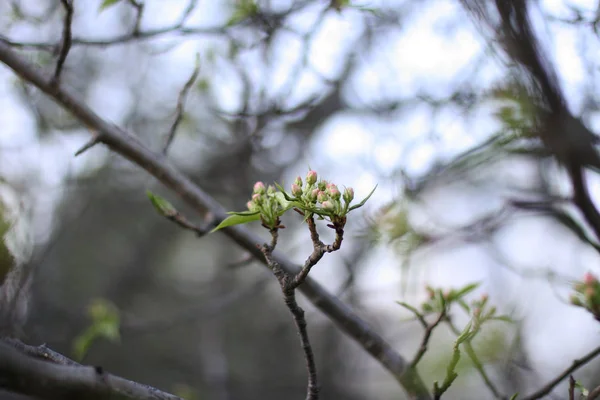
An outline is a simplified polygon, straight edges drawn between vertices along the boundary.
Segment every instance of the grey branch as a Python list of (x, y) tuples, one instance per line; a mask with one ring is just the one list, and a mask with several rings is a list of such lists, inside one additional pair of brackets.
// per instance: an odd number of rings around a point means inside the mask
[[(0, 41), (0, 61), (13, 70), (16, 74), (48, 95), (70, 112), (85, 125), (97, 133), (99, 142), (141, 167), (179, 195), (179, 197), (201, 214), (208, 212), (213, 214), (217, 223), (228, 216), (221, 205), (177, 169), (173, 165), (164, 155), (151, 151), (134, 136), (101, 118), (85, 105), (81, 98), (65, 87), (52, 85), (49, 76), (24, 59), (6, 43)], [(340, 329), (355, 340), (375, 359), (391, 373), (413, 399), (431, 399), (429, 391), (414, 369), (409, 368), (409, 362), (347, 306), (312, 279), (308, 278), (299, 288), (313, 304), (332, 320)], [(265, 260), (260, 248), (255, 245), (263, 240), (243, 227), (235, 226), (222, 230), (227, 236), (264, 264)], [(289, 274), (296, 275), (300, 268), (278, 252), (274, 252), (274, 260)]]
[[(15, 392), (42, 399), (55, 400), (81, 399), (96, 400), (112, 399), (167, 400), (181, 400), (181, 398), (161, 391), (157, 389), (118, 377), (105, 372), (100, 367), (83, 366), (73, 362), (69, 363), (60, 363), (61, 358), (54, 353), (44, 347), (41, 351), (36, 347), (19, 344), (19, 349), (5, 342), (0, 342), (0, 387), (11, 392)], [(41, 353), (53, 354), (47, 361), (41, 360)]]

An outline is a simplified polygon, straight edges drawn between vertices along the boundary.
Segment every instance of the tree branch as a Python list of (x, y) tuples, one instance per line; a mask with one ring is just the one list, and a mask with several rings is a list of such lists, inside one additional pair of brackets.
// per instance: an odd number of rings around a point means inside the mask
[[(44, 347), (42, 349), (22, 344), (18, 346), (25, 351), (20, 351), (12, 345), (5, 342), (0, 342), (0, 387), (10, 391), (50, 400), (68, 400), (72, 399), (101, 400), (111, 399), (115, 400), (128, 399), (151, 400), (181, 400), (181, 398), (161, 391), (157, 389), (131, 381), (106, 373), (100, 367), (82, 366), (72, 361), (68, 363), (66, 358), (55, 353)], [(47, 354), (50, 361), (41, 361), (41, 356)]]
[(569, 367), (563, 372), (554, 379), (549, 382), (540, 389), (530, 395), (525, 397), (523, 400), (534, 400), (541, 399), (553, 390), (559, 383), (578, 369), (589, 362), (597, 356), (600, 355), (600, 347), (597, 347), (589, 353), (580, 359), (574, 360), (570, 367)]
[[(222, 206), (173, 166), (166, 157), (147, 148), (135, 137), (101, 118), (85, 105), (83, 101), (68, 89), (61, 86), (56, 87), (45, 74), (25, 60), (5, 42), (0, 41), (0, 61), (13, 70), (16, 74), (48, 95), (70, 112), (84, 124), (98, 133), (98, 141), (147, 171), (166, 186), (174, 191), (186, 202), (200, 213), (211, 212), (215, 217), (216, 222), (222, 221), (227, 215)], [(431, 399), (429, 391), (415, 371), (410, 369), (408, 361), (398, 353), (364, 321), (360, 318), (347, 306), (312, 279), (308, 278), (299, 288), (313, 304), (337, 324), (340, 329), (355, 340), (374, 358), (391, 373), (413, 399)], [(256, 245), (262, 240), (243, 227), (236, 226), (223, 229), (224, 233), (259, 260), (265, 262), (262, 252)], [(274, 251), (273, 257), (285, 271), (295, 275), (299, 270), (298, 266), (279, 253)]]

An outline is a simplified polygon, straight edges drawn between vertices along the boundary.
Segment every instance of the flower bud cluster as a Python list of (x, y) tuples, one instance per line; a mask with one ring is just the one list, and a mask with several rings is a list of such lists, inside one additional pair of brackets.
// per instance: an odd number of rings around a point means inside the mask
[(304, 185), (301, 177), (297, 177), (291, 186), (291, 194), (295, 201), (298, 201), (309, 207), (315, 207), (324, 211), (330, 214), (343, 216), (348, 212), (348, 208), (354, 197), (354, 190), (351, 188), (345, 188), (343, 195), (335, 184), (322, 179), (319, 182), (317, 172), (313, 170), (309, 170), (306, 176)]
[(247, 204), (248, 210), (252, 212), (260, 212), (263, 223), (269, 227), (273, 228), (279, 224), (279, 218), (282, 208), (281, 202), (275, 195), (277, 191), (275, 187), (271, 185), (267, 187), (261, 181), (255, 183), (251, 200)]
[(574, 293), (571, 294), (570, 299), (571, 304), (584, 308), (594, 315), (595, 318), (600, 321), (600, 283), (594, 275), (588, 272), (584, 276), (583, 281), (579, 282), (574, 285)]

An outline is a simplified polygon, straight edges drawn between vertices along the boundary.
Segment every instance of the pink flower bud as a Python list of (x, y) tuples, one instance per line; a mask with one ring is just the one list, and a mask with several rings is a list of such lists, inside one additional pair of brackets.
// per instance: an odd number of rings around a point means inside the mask
[(292, 193), (295, 197), (299, 197), (303, 194), (301, 186), (295, 183), (291, 185), (291, 189)]
[(329, 184), (327, 187), (327, 192), (330, 196), (332, 199), (337, 200), (340, 198), (341, 194), (339, 190), (335, 184)]
[(310, 170), (309, 171), (306, 177), (306, 181), (308, 185), (313, 185), (317, 180), (317, 175), (316, 171)]
[(255, 183), (253, 189), (253, 193), (258, 194), (263, 194), (266, 192), (266, 188), (263, 182), (259, 181)]
[(317, 198), (318, 202), (322, 203), (328, 200), (328, 196), (326, 192), (322, 191), (319, 190), (317, 194)]
[(262, 203), (263, 199), (261, 195), (262, 194), (255, 193), (252, 197), (252, 202), (257, 205), (263, 204)]
[(251, 201), (248, 201), (247, 203), (247, 207), (249, 211), (254, 211), (255, 204)]
[(584, 276), (584, 283), (587, 285), (592, 285), (597, 282), (597, 280), (595, 276), (589, 272), (587, 272)]
[(313, 202), (317, 201), (318, 193), (319, 193), (319, 189), (316, 189), (316, 188), (311, 191), (309, 198), (310, 201)]
[(323, 202), (322, 203), (322, 207), (323, 209), (331, 211), (334, 210), (334, 203), (328, 200)]
[(295, 178), (294, 184), (295, 184), (301, 187), (302, 185), (302, 180), (300, 176), (299, 176)]

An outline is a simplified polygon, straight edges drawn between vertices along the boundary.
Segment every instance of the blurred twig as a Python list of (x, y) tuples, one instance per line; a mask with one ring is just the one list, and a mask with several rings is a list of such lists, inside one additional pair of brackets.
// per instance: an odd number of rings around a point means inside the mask
[(600, 347), (597, 347), (583, 357), (579, 359), (574, 360), (571, 365), (567, 369), (545, 385), (537, 391), (528, 396), (524, 397), (523, 400), (536, 400), (542, 398), (548, 394), (561, 382), (575, 371), (589, 362), (600, 354)]
[(61, 42), (59, 55), (56, 66), (53, 78), (55, 84), (58, 84), (62, 70), (72, 43), (72, 22), (74, 10), (73, 5), (73, 0), (60, 0), (65, 10), (65, 16), (63, 24), (62, 42)]

